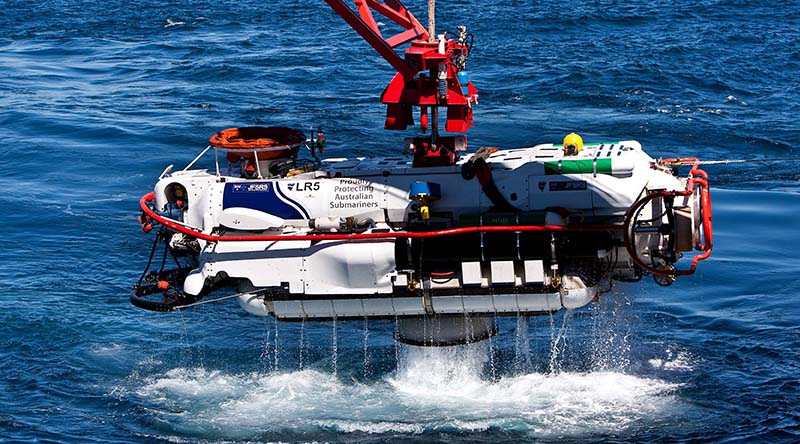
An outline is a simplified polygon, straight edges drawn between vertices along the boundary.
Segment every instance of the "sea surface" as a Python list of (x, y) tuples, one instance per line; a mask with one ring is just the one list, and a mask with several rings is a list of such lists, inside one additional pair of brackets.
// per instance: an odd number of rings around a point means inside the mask
[[(398, 154), (405, 133), (384, 131), (380, 95), (393, 70), (321, 1), (3, 0), (0, 4), (0, 223), (0, 442), (196, 443), (295, 442), (375, 443), (662, 442), (788, 443), (800, 440), (800, 163), (791, 161), (711, 166), (716, 248), (695, 274), (663, 289), (647, 278), (638, 284), (619, 284), (596, 305), (547, 317), (501, 319), (496, 339), (467, 347), (428, 350), (394, 344), (394, 322), (282, 323), (247, 315), (231, 300), (176, 313), (151, 313), (130, 306), (127, 295), (143, 268), (153, 234), (143, 234), (136, 221), (138, 202), (168, 163), (183, 167), (203, 148), (214, 131), (233, 126), (276, 125), (325, 128), (331, 157)], [(654, 157), (698, 156), (709, 160), (800, 157), (800, 5), (797, 1), (713, 0), (438, 1), (438, 29), (466, 24), (476, 39), (468, 70), (480, 93), (470, 145), (512, 147), (557, 141), (574, 130), (590, 141), (638, 139)], [(413, 0), (407, 6), (425, 21), (425, 1)]]

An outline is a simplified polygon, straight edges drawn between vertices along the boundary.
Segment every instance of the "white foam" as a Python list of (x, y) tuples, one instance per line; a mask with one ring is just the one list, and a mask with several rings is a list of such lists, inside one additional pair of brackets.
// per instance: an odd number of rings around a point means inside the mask
[(742, 105), (747, 105), (749, 104), (745, 101), (738, 98), (737, 97), (732, 95), (728, 95), (727, 97), (726, 95), (726, 101), (736, 103)]
[(91, 352), (96, 355), (114, 355), (124, 350), (125, 347), (123, 345), (115, 343), (111, 343), (107, 344), (96, 344), (91, 347)]
[(708, 108), (701, 107), (697, 108), (697, 112), (712, 114), (719, 115), (723, 113), (724, 112), (720, 109), (716, 108)]
[(172, 20), (171, 18), (167, 18), (166, 21), (166, 25), (165, 23), (164, 28), (167, 28), (186, 24), (186, 22), (185, 21), (177, 20)]
[(201, 368), (195, 369), (176, 368), (168, 371), (164, 376), (153, 379), (138, 391), (138, 394), (146, 398), (179, 400), (184, 399), (195, 401), (212, 401), (238, 395), (247, 389), (246, 384), (242, 377), (234, 375), (226, 375), (219, 371), (207, 371)]
[(409, 423), (382, 421), (373, 422), (363, 421), (341, 420), (335, 420), (329, 421), (321, 420), (317, 423), (323, 427), (345, 433), (351, 433), (360, 432), (372, 434), (398, 433), (411, 434), (421, 434), (425, 432), (426, 428), (424, 424)]
[(692, 370), (693, 366), (692, 364), (695, 359), (692, 354), (687, 351), (681, 350), (676, 352), (672, 350), (668, 349), (666, 351), (667, 357), (663, 358), (654, 358), (647, 361), (654, 368), (662, 370), (678, 370), (685, 371)]
[(480, 431), (495, 428), (525, 432), (536, 436), (573, 435), (620, 430), (641, 419), (662, 417), (676, 401), (672, 393), (677, 385), (653, 379), (615, 372), (542, 374), (530, 373), (488, 381), (480, 376), (487, 356), (482, 347), (427, 349), (409, 348), (396, 375), (368, 384), (340, 381), (334, 375), (312, 370), (278, 373), (228, 374), (215, 370), (177, 368), (164, 375), (147, 379), (134, 393), (151, 413), (181, 429), (211, 430), (225, 438), (244, 439), (268, 432), (292, 432), (301, 433), (325, 430), (346, 433), (384, 434), (389, 433), (417, 434), (434, 431)]

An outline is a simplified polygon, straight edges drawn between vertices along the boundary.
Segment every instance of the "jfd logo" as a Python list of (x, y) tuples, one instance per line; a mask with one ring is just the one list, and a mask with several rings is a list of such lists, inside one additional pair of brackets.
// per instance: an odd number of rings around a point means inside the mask
[(252, 192), (269, 192), (270, 188), (269, 183), (259, 183), (255, 184), (249, 184), (247, 190), (247, 191)]
[(269, 183), (256, 183), (254, 184), (233, 184), (232, 189), (233, 192), (269, 192), (270, 188)]

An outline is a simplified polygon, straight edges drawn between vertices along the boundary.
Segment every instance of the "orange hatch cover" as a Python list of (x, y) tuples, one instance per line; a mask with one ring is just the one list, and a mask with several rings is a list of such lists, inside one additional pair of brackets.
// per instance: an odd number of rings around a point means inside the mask
[(259, 160), (264, 160), (282, 158), (293, 156), (297, 151), (299, 147), (307, 138), (301, 130), (285, 127), (243, 127), (225, 129), (214, 134), (209, 140), (211, 145), (222, 150), (228, 151), (228, 157), (236, 158), (240, 157), (251, 158), (255, 152)]

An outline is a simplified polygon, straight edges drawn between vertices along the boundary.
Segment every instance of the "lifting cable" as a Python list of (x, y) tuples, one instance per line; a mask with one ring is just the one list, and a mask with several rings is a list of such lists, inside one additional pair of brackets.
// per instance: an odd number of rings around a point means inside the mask
[[(796, 162), (800, 161), (800, 157), (787, 157), (783, 158), (777, 158), (755, 159), (739, 159), (717, 160), (705, 160), (685, 162), (689, 164), (708, 165), (725, 165), (729, 164), (752, 163), (786, 162)], [(681, 163), (675, 161), (674, 165), (680, 165)]]
[(436, 40), (435, 31), (435, 0), (428, 0), (427, 4), (428, 8), (428, 25), (429, 41), (432, 42)]
[(235, 298), (242, 296), (251, 294), (253, 295), (257, 295), (257, 293), (249, 292), (244, 292), (217, 298), (213, 299), (205, 300), (188, 304), (182, 305), (178, 305), (171, 308), (174, 310), (179, 310), (192, 307), (201, 305), (220, 301)]

